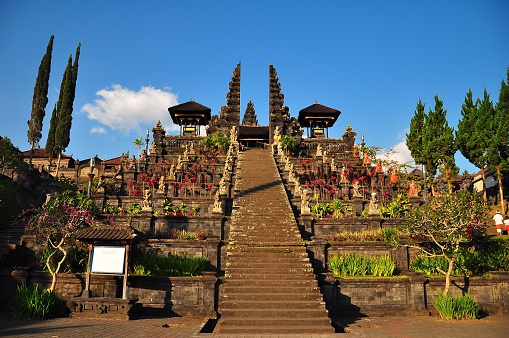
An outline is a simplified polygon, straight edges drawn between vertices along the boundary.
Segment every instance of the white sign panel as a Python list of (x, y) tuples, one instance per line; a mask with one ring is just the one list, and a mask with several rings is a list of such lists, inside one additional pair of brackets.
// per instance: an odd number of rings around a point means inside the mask
[(125, 246), (94, 246), (92, 252), (92, 256), (91, 267), (90, 271), (93, 273), (103, 273), (120, 274), (124, 274), (125, 252), (126, 249)]

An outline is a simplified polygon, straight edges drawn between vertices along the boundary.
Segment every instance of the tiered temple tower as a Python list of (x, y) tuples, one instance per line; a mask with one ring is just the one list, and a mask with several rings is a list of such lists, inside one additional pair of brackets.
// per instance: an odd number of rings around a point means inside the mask
[(239, 62), (234, 70), (232, 78), (229, 84), (229, 91), (226, 96), (226, 105), (221, 107), (219, 118), (215, 114), (212, 118), (207, 129), (207, 134), (210, 135), (219, 130), (229, 137), (230, 130), (232, 126), (238, 127), (240, 123), (240, 92), (241, 70), (241, 62)]
[(281, 85), (278, 78), (276, 69), (274, 67), (270, 62), (269, 65), (269, 142), (273, 144), (273, 136), (276, 126), (279, 126), (283, 132), (283, 134), (286, 134), (285, 125), (289, 121), (290, 117), (289, 108), (284, 105), (284, 94), (281, 93)]
[(254, 107), (254, 105), (250, 99), (243, 117), (242, 124), (244, 126), (257, 126), (258, 122)]

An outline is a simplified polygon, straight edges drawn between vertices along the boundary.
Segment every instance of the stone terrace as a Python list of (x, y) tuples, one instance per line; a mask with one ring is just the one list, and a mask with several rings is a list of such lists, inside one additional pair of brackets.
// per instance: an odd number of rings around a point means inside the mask
[(240, 155), (237, 176), (237, 191), (234, 202), (232, 215), (225, 276), (219, 310), (221, 318), (217, 332), (224, 334), (268, 333), (277, 334), (298, 334), (311, 333), (320, 334), (335, 333), (329, 318), (304, 245), (302, 241), (280, 176), (270, 151), (261, 149), (252, 149)]

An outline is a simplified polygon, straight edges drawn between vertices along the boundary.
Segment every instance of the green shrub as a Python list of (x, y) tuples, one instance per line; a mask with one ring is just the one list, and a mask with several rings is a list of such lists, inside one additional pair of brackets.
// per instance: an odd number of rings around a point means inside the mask
[(160, 255), (153, 253), (146, 253), (137, 256), (134, 263), (134, 268), (133, 275), (173, 276), (193, 276), (200, 275), (203, 271), (208, 260), (206, 256), (197, 255), (194, 257), (190, 257), (185, 254), (184, 255), (174, 254), (170, 254), (167, 256)]
[(335, 276), (343, 277), (346, 276), (373, 276), (377, 277), (382, 276), (394, 276), (396, 269), (396, 265), (393, 259), (387, 255), (381, 256), (365, 256), (354, 254), (346, 254), (344, 255), (335, 255), (330, 258), (329, 262), (329, 266)]
[(441, 294), (436, 296), (434, 305), (438, 312), (441, 317), (448, 320), (457, 319), (473, 319), (477, 318), (479, 311), (479, 305), (466, 293), (462, 295), (457, 297), (449, 295), (445, 295)]
[(391, 245), (397, 245), (398, 242), (399, 232), (396, 228), (385, 228), (381, 229), (368, 230), (356, 231), (343, 231), (336, 233), (331, 234), (326, 236), (325, 239), (329, 241), (338, 242), (342, 241), (359, 242), (386, 242)]
[(11, 310), (13, 315), (18, 318), (29, 319), (49, 319), (57, 316), (60, 304), (60, 300), (54, 291), (50, 291), (41, 289), (38, 286), (34, 287), (29, 287), (23, 284), (23, 285), (18, 286), (14, 294)]
[[(455, 276), (477, 276), (484, 275), (491, 271), (509, 271), (509, 246), (504, 241), (491, 240), (478, 243), (474, 246), (461, 248), (458, 254), (452, 273)], [(410, 264), (412, 271), (417, 272), (421, 272), (428, 276), (439, 275), (444, 275), (437, 270), (439, 268), (446, 272), (448, 266), (448, 262), (443, 256), (429, 257), (423, 255), (414, 257)]]
[[(67, 256), (62, 265), (59, 272), (66, 273), (86, 273), (87, 269), (88, 259), (88, 253), (85, 249), (75, 248), (69, 248), (68, 251)], [(42, 268), (42, 271), (49, 272), (48, 266), (46, 264), (47, 258), (51, 255), (50, 261), (50, 265), (53, 271), (55, 271), (56, 267), (63, 257), (63, 253), (60, 251), (55, 251), (48, 247), (46, 247), (45, 250), (37, 254), (40, 264)]]

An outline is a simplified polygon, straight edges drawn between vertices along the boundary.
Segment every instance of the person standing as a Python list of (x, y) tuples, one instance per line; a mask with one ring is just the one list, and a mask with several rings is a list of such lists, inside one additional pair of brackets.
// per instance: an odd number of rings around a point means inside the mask
[(509, 215), (506, 215), (504, 221), (504, 225), (506, 234), (509, 234)]
[(497, 231), (497, 235), (501, 235), (504, 222), (504, 215), (503, 217), (498, 209), (496, 213), (493, 217)]

